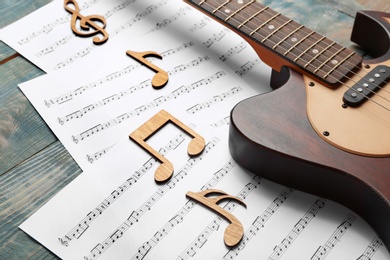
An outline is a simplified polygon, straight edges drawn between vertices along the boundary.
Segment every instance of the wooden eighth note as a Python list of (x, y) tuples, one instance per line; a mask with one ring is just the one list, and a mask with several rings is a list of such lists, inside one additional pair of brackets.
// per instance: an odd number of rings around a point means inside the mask
[(167, 83), (169, 78), (168, 73), (157, 66), (153, 64), (144, 58), (150, 57), (154, 57), (157, 58), (162, 59), (161, 55), (157, 53), (152, 51), (142, 52), (136, 52), (128, 50), (126, 53), (129, 56), (137, 60), (137, 61), (153, 70), (157, 74), (153, 77), (152, 82), (152, 86), (157, 89), (160, 88), (164, 87)]
[(199, 135), (194, 131), (164, 110), (162, 110), (159, 112), (150, 119), (129, 135), (130, 138), (155, 157), (162, 163), (157, 169), (155, 173), (154, 177), (157, 182), (162, 182), (167, 180), (172, 177), (174, 169), (172, 163), (150, 146), (144, 141), (147, 139), (165, 125), (170, 122), (174, 123), (177, 126), (183, 130), (193, 138), (187, 147), (187, 151), (190, 156), (195, 156), (199, 154), (204, 150), (205, 146), (205, 142), (204, 138)]
[[(78, 3), (74, 0), (64, 0), (64, 8), (72, 15), (71, 20), (71, 28), (74, 33), (78, 36), (83, 37), (88, 37), (96, 35), (100, 33), (104, 36), (102, 39), (96, 36), (93, 39), (94, 44), (101, 44), (105, 43), (108, 39), (109, 35), (105, 29), (106, 25), (106, 21), (104, 17), (100, 15), (96, 15), (84, 16), (80, 14), (80, 9)], [(77, 20), (80, 20), (80, 25), (81, 31), (76, 27)], [(74, 5), (74, 9), (70, 8), (69, 4), (70, 5)], [(98, 25), (101, 24), (102, 26)]]
[[(186, 193), (186, 196), (191, 198), (199, 202), (220, 214), (231, 222), (224, 232), (224, 241), (227, 246), (232, 247), (236, 246), (242, 239), (244, 234), (244, 230), (242, 225), (240, 221), (233, 215), (216, 204), (225, 199), (230, 199), (235, 200), (242, 204), (242, 205), (246, 207), (246, 204), (241, 200), (236, 197), (229, 195), (224, 192), (220, 190), (214, 189), (206, 190), (196, 193), (190, 191)], [(223, 194), (216, 197), (207, 197), (208, 195), (212, 195), (214, 194)]]

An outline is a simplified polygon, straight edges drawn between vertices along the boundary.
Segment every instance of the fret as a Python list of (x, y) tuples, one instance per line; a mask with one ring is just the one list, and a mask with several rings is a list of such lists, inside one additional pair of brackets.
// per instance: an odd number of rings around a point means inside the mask
[(338, 55), (344, 50), (345, 50), (345, 47), (343, 47), (341, 48), (331, 56), (318, 67), (316, 68), (318, 69), (314, 70), (314, 73), (316, 73), (327, 63), (331, 60), (335, 58)]
[(295, 58), (294, 61), (297, 62), (297, 60), (298, 60), (306, 53), (320, 42), (326, 38), (324, 37), (322, 37), (319, 39), (308, 47), (308, 48)]
[(286, 39), (287, 39), (298, 31), (303, 28), (303, 25), (302, 25), (298, 27), (290, 33), (288, 34), (276, 44), (271, 48), (273, 49), (277, 48), (280, 44), (286, 41)]
[(309, 65), (321, 55), (327, 50), (335, 44), (335, 42), (333, 42), (333, 43), (329, 45), (321, 51), (316, 54), (310, 61), (306, 63), (304, 67), (306, 68)]
[(267, 9), (268, 9), (268, 6), (265, 6), (247, 19), (237, 27), (237, 28), (241, 29), (240, 28), (247, 23), (258, 15), (262, 13)]
[(230, 2), (230, 0), (227, 0), (226, 2), (222, 4), (212, 11), (213, 14), (217, 12), (218, 10), (219, 12), (219, 8), (220, 9)]
[(238, 13), (244, 9), (248, 6), (252, 4), (252, 3), (256, 1), (254, 0), (253, 0), (249, 2), (240, 8), (238, 9), (226, 18), (225, 21), (229, 20), (230, 18)]
[(250, 36), (254, 36), (252, 35), (254, 34), (263, 27), (270, 22), (276, 18), (276, 17), (280, 16), (280, 13), (276, 13), (276, 14), (263, 23), (259, 26), (253, 31), (250, 34)]
[(327, 73), (325, 75), (323, 78), (325, 79), (326, 78), (332, 73), (342, 64), (347, 60), (353, 56), (356, 53), (352, 52), (351, 53), (337, 64)]
[(308, 34), (302, 38), (289, 48), (284, 54), (285, 57), (288, 53), (289, 53), (300, 44), (305, 40), (310, 37), (315, 33), (313, 30), (312, 32)]
[(292, 21), (291, 19), (289, 20), (280, 26), (275, 30), (273, 31), (268, 35), (261, 41), (262, 43), (266, 41), (268, 39), (273, 35), (276, 33), (282, 28), (291, 22)]

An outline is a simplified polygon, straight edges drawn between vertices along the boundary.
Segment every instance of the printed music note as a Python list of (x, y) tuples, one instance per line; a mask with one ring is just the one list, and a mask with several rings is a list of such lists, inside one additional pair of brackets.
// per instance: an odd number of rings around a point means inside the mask
[(126, 53), (129, 56), (135, 59), (141, 63), (142, 64), (148, 67), (156, 73), (152, 80), (152, 86), (157, 89), (160, 88), (164, 87), (167, 83), (169, 78), (168, 73), (157, 66), (156, 66), (144, 58), (150, 57), (154, 57), (157, 58), (162, 59), (161, 55), (157, 53), (152, 51), (142, 52), (136, 52), (128, 50)]
[[(71, 26), (72, 30), (77, 36), (84, 37), (88, 37), (96, 35), (100, 33), (104, 36), (102, 39), (96, 36), (93, 39), (94, 44), (101, 44), (105, 43), (108, 39), (108, 34), (105, 29), (106, 25), (106, 21), (104, 17), (100, 15), (94, 15), (84, 16), (80, 14), (80, 9), (77, 2), (74, 0), (64, 0), (64, 8), (72, 15), (71, 22)], [(81, 31), (76, 27), (77, 20), (80, 20), (79, 24)], [(73, 4), (74, 9), (68, 6)], [(94, 31), (90, 31), (91, 28)]]
[(129, 136), (130, 138), (155, 157), (162, 163), (157, 169), (155, 173), (154, 177), (157, 182), (162, 182), (167, 180), (172, 177), (174, 169), (172, 163), (150, 146), (144, 141), (147, 139), (165, 125), (170, 122), (174, 124), (183, 130), (193, 138), (187, 147), (187, 151), (190, 156), (195, 156), (200, 154), (204, 150), (205, 146), (205, 142), (204, 138), (199, 135), (194, 131), (164, 110), (162, 110), (159, 112), (133, 132)]
[[(220, 190), (214, 189), (206, 190), (196, 193), (190, 191), (186, 193), (186, 197), (187, 196), (195, 200), (212, 209), (227, 219), (231, 222), (225, 231), (224, 235), (224, 239), (226, 246), (232, 247), (236, 246), (242, 239), (244, 234), (244, 230), (242, 225), (240, 221), (233, 215), (216, 204), (222, 200), (227, 199), (237, 200), (237, 201), (246, 207), (245, 203), (240, 200), (240, 199), (233, 196), (229, 195), (224, 192)], [(212, 195), (214, 194), (222, 194), (217, 197), (207, 197), (208, 195)]]

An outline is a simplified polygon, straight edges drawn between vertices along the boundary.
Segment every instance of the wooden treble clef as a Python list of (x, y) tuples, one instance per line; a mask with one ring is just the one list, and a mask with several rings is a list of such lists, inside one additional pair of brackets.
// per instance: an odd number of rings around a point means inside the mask
[[(80, 14), (80, 9), (77, 2), (74, 0), (64, 0), (64, 8), (72, 15), (71, 22), (71, 26), (72, 30), (77, 36), (84, 37), (88, 37), (96, 35), (100, 33), (103, 35), (103, 38), (95, 37), (93, 39), (94, 44), (98, 44), (97, 45), (105, 43), (108, 39), (108, 34), (105, 29), (106, 25), (106, 21), (104, 17), (100, 15), (94, 15), (84, 16)], [(81, 30), (76, 27), (77, 20), (79, 20), (79, 26)], [(73, 4), (73, 9), (69, 6)]]

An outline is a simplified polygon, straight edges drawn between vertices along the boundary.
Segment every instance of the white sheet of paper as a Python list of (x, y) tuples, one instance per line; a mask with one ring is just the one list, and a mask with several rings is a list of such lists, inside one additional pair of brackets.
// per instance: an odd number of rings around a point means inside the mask
[[(205, 136), (207, 144), (205, 151), (200, 157), (190, 158), (186, 155), (186, 147), (190, 139), (174, 127), (170, 127), (150, 142), (156, 147), (161, 147), (165, 155), (176, 166), (173, 178), (165, 184), (157, 184), (153, 179), (153, 173), (158, 165), (153, 157), (149, 157), (134, 144), (125, 137), (118, 145), (122, 147), (111, 154), (121, 162), (127, 162), (125, 166), (105, 168), (86, 171), (76, 179), (20, 227), (63, 259), (140, 259), (325, 259), (356, 259), (369, 253), (373, 259), (388, 259), (389, 255), (379, 239), (366, 223), (354, 213), (333, 202), (284, 187), (260, 178), (243, 170), (232, 160), (228, 151), (226, 126), (217, 136)], [(233, 201), (219, 204), (227, 211), (232, 213), (243, 225), (245, 234), (241, 243), (236, 247), (231, 249), (225, 246), (223, 239), (224, 232), (229, 222), (212, 211), (184, 195), (189, 191), (197, 192), (206, 189), (220, 189), (243, 200), (247, 207)], [(203, 128), (198, 128), (197, 132), (203, 133)], [(106, 156), (102, 160), (110, 159)]]
[[(178, 1), (83, 1), (84, 11), (105, 13), (109, 19), (111, 33), (122, 27), (105, 45), (92, 47), (91, 39), (78, 39), (71, 34), (65, 17), (61, 1), (55, 1), (27, 18), (28, 31), (37, 33), (26, 36), (23, 21), (1, 31), (2, 38), (22, 46), (19, 51), (50, 74), (21, 85), (23, 91), (85, 172), (24, 223), (21, 228), (59, 256), (66, 259), (124, 259), (191, 259), (292, 259), (357, 259), (361, 256), (374, 255), (376, 259), (388, 259), (389, 254), (370, 227), (354, 213), (332, 202), (278, 185), (245, 172), (230, 157), (227, 144), (230, 109), (238, 102), (246, 97), (268, 90), (269, 71), (242, 40), (224, 28)], [(161, 109), (165, 109), (205, 137), (208, 146), (200, 157), (189, 158), (185, 150), (190, 138), (178, 129), (168, 124), (147, 142), (172, 162), (175, 168), (174, 177), (164, 185), (153, 181), (153, 173), (160, 163), (128, 138), (129, 134)], [(243, 224), (245, 232), (242, 244), (231, 250), (223, 244), (223, 234), (228, 222), (185, 196), (188, 191), (198, 191), (208, 188), (220, 189), (243, 200), (247, 207), (231, 202), (220, 205), (234, 214)], [(139, 51), (153, 50), (163, 55), (163, 59), (150, 59), (155, 64), (170, 73), (169, 83), (160, 90), (153, 89), (149, 83), (155, 73), (126, 55), (126, 50)], [(33, 20), (38, 15), (48, 14), (50, 9), (50, 23)], [(19, 27), (22, 34), (11, 37), (9, 31)], [(60, 41), (67, 34), (66, 40)]]

